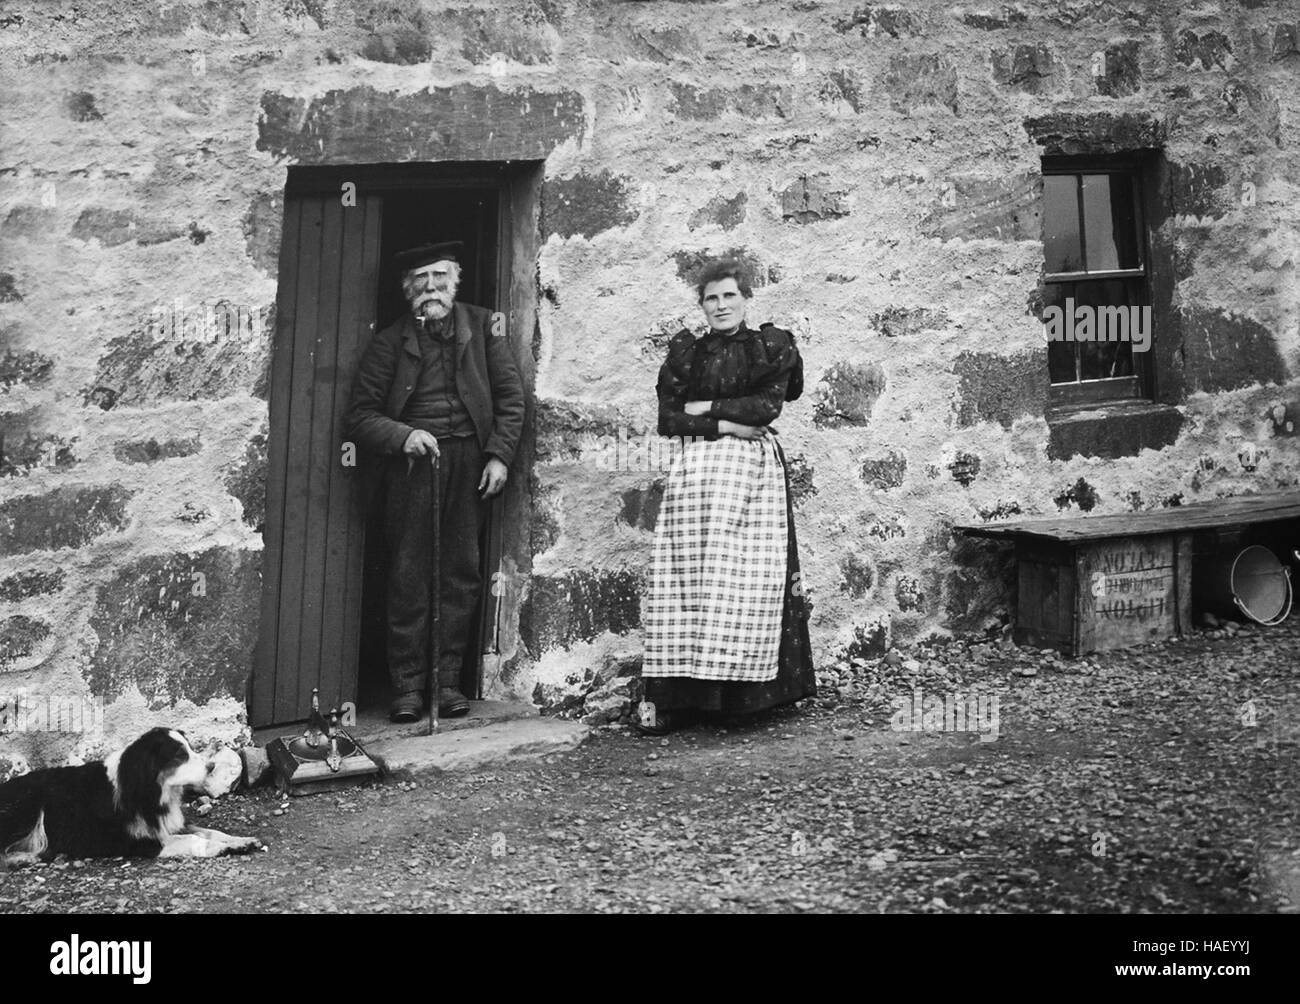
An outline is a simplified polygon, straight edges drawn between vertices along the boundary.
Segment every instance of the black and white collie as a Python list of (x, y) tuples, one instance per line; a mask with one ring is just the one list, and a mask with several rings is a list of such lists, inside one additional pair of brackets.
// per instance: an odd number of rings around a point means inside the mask
[(208, 764), (194, 752), (183, 732), (156, 727), (104, 762), (37, 770), (0, 785), (0, 866), (47, 861), (62, 853), (73, 858), (100, 857), (212, 856), (248, 852), (263, 848), (258, 838), (232, 836), (213, 830), (186, 826), (180, 802), (186, 788), (203, 789), (208, 775)]

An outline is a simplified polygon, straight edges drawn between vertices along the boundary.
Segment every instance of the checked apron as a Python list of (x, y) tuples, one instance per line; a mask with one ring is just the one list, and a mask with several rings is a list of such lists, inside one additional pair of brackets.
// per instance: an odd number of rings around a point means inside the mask
[(754, 711), (814, 694), (815, 688), (784, 457), (774, 434), (770, 433), (755, 441), (726, 436), (714, 441), (686, 440), (670, 470), (657, 525), (645, 619), (645, 652), (642, 672), (647, 698), (662, 709), (683, 708), (731, 712)]

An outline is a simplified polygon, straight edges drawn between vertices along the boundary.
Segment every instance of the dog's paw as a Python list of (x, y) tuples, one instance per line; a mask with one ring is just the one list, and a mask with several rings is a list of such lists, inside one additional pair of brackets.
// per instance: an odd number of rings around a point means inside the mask
[(266, 850), (266, 848), (258, 838), (254, 837), (239, 838), (234, 842), (228, 845), (224, 852), (225, 854), (236, 855), (250, 854), (260, 850)]

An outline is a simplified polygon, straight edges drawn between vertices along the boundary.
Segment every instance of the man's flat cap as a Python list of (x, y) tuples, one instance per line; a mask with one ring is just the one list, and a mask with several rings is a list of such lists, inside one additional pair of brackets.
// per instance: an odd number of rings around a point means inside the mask
[(395, 264), (403, 272), (419, 268), (440, 261), (449, 260), (459, 263), (464, 244), (459, 241), (424, 244), (395, 254)]

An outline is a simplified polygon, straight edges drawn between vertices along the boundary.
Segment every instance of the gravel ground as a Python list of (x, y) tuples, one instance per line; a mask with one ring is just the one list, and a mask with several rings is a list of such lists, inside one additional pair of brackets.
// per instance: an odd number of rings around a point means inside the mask
[[(704, 724), (660, 740), (607, 728), (578, 750), (474, 773), (433, 775), (289, 801), (266, 789), (222, 799), (202, 824), (264, 839), (269, 853), (213, 860), (56, 862), (0, 875), (0, 912), (46, 912), (767, 911), (1272, 913), (1300, 911), (1300, 671), (1300, 621), (1277, 628), (1232, 625), (1171, 642), (1073, 661), (1003, 641), (955, 640), (825, 669), (820, 698), (755, 719)], [(916, 688), (930, 697), (956, 693), (997, 699), (997, 740), (973, 732), (899, 731), (894, 697), (910, 701)]]

